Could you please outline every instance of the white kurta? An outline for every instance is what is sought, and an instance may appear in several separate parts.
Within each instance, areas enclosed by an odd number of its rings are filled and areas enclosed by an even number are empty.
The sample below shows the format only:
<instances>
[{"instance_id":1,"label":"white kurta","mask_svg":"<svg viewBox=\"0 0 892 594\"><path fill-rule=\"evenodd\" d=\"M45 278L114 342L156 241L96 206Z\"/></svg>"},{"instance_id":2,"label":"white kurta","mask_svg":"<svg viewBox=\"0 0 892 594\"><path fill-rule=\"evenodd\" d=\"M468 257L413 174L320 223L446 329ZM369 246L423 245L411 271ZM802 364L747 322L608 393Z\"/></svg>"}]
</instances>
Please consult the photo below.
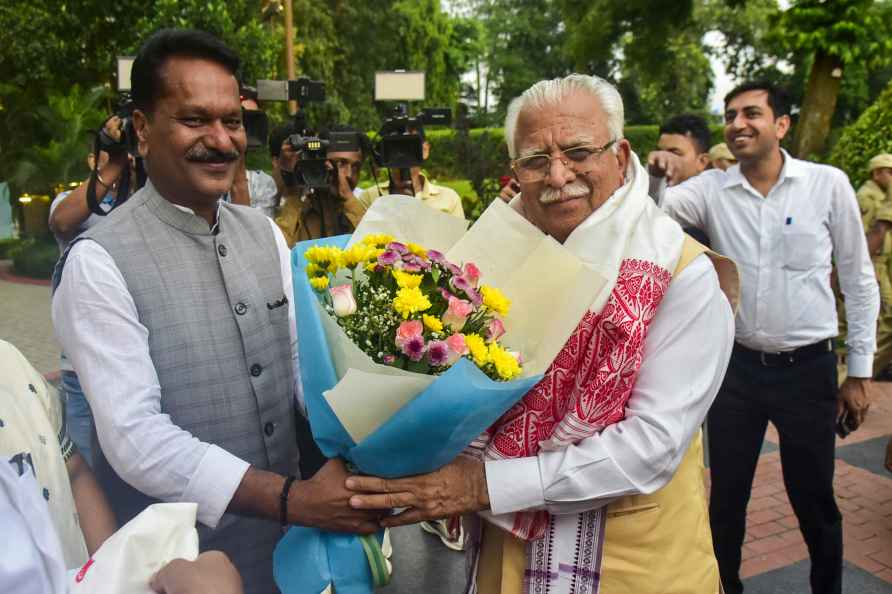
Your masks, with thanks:
<instances>
[{"instance_id":1,"label":"white kurta","mask_svg":"<svg viewBox=\"0 0 892 594\"><path fill-rule=\"evenodd\" d=\"M720 289L714 267L706 256L699 256L672 281L649 328L643 363L627 406L625 419L609 426L600 433L560 450L539 452L538 456L486 462L486 473L492 512L498 514L531 509L545 509L556 515L573 514L602 507L620 496L653 492L666 485L673 475L694 436L701 426L721 384L730 356L734 332L734 318L729 303Z\"/></svg>"}]
</instances>

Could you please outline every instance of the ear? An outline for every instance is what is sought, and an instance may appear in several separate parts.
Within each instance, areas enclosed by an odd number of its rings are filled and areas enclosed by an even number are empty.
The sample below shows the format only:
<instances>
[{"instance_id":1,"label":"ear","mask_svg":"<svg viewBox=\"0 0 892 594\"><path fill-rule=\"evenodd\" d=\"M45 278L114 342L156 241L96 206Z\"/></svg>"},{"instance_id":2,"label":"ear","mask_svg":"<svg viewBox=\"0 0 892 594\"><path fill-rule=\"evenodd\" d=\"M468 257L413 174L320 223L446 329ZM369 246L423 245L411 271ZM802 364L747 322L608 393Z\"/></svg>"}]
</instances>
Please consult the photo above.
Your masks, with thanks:
<instances>
[{"instance_id":1,"label":"ear","mask_svg":"<svg viewBox=\"0 0 892 594\"><path fill-rule=\"evenodd\" d=\"M630 143L624 137L617 142L617 151L616 155L619 168L619 173L622 179L625 180L625 174L630 160L631 150Z\"/></svg>"},{"instance_id":2,"label":"ear","mask_svg":"<svg viewBox=\"0 0 892 594\"><path fill-rule=\"evenodd\" d=\"M137 137L138 147L138 151L141 157L145 158L148 154L148 141L150 137L151 129L151 125L150 116L141 110L136 109L133 113L133 124Z\"/></svg>"},{"instance_id":3,"label":"ear","mask_svg":"<svg viewBox=\"0 0 892 594\"><path fill-rule=\"evenodd\" d=\"M423 160L427 160L429 156L430 150L430 144L426 139L423 143L422 148L422 156Z\"/></svg>"},{"instance_id":4,"label":"ear","mask_svg":"<svg viewBox=\"0 0 892 594\"><path fill-rule=\"evenodd\" d=\"M709 157L708 153L700 153L697 157L698 171L701 172L709 168L711 164L711 161Z\"/></svg>"},{"instance_id":5,"label":"ear","mask_svg":"<svg viewBox=\"0 0 892 594\"><path fill-rule=\"evenodd\" d=\"M789 115L783 115L775 120L776 133L778 140L782 140L790 130L792 124L791 119Z\"/></svg>"}]
</instances>

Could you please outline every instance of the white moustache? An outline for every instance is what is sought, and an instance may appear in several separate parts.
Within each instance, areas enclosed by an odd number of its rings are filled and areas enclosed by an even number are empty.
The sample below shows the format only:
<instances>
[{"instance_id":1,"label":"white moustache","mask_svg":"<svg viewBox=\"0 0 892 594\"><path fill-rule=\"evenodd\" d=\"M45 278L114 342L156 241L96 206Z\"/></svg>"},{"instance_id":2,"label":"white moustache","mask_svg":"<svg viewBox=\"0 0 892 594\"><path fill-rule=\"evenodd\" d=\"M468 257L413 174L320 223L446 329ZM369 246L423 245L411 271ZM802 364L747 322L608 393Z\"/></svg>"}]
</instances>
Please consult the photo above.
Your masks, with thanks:
<instances>
[{"instance_id":1,"label":"white moustache","mask_svg":"<svg viewBox=\"0 0 892 594\"><path fill-rule=\"evenodd\" d=\"M590 189L585 183L580 180L576 180L559 189L548 187L543 190L539 197L540 204L549 204L565 200L581 197L590 194Z\"/></svg>"}]
</instances>

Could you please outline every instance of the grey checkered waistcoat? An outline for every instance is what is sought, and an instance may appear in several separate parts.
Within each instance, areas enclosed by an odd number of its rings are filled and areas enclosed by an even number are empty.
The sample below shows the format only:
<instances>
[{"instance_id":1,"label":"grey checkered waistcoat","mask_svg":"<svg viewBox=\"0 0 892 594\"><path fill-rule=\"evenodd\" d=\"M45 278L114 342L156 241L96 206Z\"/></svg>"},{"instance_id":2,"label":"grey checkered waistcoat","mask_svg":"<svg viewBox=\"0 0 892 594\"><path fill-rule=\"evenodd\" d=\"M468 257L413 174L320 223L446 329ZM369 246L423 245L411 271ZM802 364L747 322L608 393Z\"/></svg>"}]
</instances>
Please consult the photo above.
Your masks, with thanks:
<instances>
[{"instance_id":1,"label":"grey checkered waistcoat","mask_svg":"<svg viewBox=\"0 0 892 594\"><path fill-rule=\"evenodd\" d=\"M278 251L269 220L256 210L222 203L215 234L205 220L172 206L149 183L103 221L77 238L95 240L112 256L135 303L140 321L148 330L150 354L161 386L161 409L177 425L201 440L218 446L255 466L285 475L296 474L298 457L293 402L293 375L288 310L293 304L285 302ZM282 532L276 522L225 514L215 530L199 526L201 550L218 549L227 553L243 575L246 592L267 593L276 591L272 578L272 551ZM96 471L122 524L154 501L123 482L100 455ZM64 269L64 256L56 271L57 284Z\"/></svg>"}]
</instances>

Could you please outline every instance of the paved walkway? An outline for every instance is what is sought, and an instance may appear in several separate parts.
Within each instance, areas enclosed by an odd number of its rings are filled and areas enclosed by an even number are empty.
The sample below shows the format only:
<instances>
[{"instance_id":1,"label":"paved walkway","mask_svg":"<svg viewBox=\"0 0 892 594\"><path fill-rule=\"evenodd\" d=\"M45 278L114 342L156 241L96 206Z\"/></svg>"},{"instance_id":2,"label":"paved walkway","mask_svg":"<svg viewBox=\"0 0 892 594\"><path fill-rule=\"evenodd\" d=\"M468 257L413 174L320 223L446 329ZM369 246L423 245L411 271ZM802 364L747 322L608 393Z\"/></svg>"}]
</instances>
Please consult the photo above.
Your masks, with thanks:
<instances>
[{"instance_id":1,"label":"paved walkway","mask_svg":"<svg viewBox=\"0 0 892 594\"><path fill-rule=\"evenodd\" d=\"M49 286L40 284L27 284L8 281L9 261L0 261L0 317L0 338L15 345L40 372L45 373L57 370L59 366L60 349L53 332L50 309L51 291Z\"/></svg>"},{"instance_id":2,"label":"paved walkway","mask_svg":"<svg viewBox=\"0 0 892 594\"><path fill-rule=\"evenodd\" d=\"M886 443L892 433L892 383L878 383L875 402L864 426L846 439L837 441L836 495L844 517L845 560L844 592L848 594L892 594L892 476L882 468ZM750 504L742 570L748 594L787 594L808 592L808 570L807 551L785 492L781 473L776 434L770 426L757 470ZM54 337L50 317L50 291L48 286L9 282L0 274L0 302L4 311L0 318L0 338L15 344L40 371L49 372L58 369L59 347ZM447 550L433 537L412 526L394 531L395 559L394 581L383 591L396 594L419 592L450 594L460 592L464 579L464 556ZM5 272L5 263L0 261L0 273Z\"/></svg>"}]
</instances>

